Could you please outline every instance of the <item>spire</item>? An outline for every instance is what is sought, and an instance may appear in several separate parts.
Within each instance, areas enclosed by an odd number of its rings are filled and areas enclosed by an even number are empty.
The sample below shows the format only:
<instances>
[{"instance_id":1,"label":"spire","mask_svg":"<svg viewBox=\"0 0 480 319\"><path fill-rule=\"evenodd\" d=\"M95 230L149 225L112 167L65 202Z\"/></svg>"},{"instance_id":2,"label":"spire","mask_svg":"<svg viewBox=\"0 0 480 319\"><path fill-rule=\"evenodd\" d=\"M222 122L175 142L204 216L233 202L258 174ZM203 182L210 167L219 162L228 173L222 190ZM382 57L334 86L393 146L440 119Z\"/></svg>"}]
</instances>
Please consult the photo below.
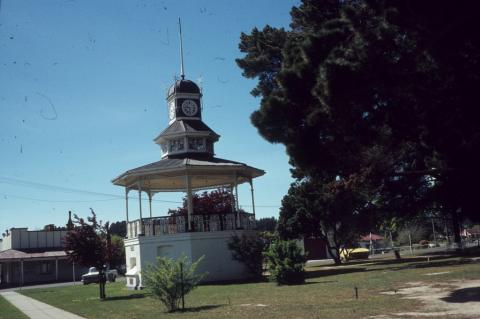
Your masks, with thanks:
<instances>
[{"instance_id":1,"label":"spire","mask_svg":"<svg viewBox=\"0 0 480 319\"><path fill-rule=\"evenodd\" d=\"M69 231L74 229L74 225L71 218L71 211L68 212L69 216L68 221L66 227L67 225L67 230L69 230Z\"/></svg>"},{"instance_id":2,"label":"spire","mask_svg":"<svg viewBox=\"0 0 480 319\"><path fill-rule=\"evenodd\" d=\"M180 16L178 19L179 29L180 45L180 49L181 67L181 78L183 81L185 77L184 70L183 52L183 42L182 38L181 23Z\"/></svg>"}]
</instances>

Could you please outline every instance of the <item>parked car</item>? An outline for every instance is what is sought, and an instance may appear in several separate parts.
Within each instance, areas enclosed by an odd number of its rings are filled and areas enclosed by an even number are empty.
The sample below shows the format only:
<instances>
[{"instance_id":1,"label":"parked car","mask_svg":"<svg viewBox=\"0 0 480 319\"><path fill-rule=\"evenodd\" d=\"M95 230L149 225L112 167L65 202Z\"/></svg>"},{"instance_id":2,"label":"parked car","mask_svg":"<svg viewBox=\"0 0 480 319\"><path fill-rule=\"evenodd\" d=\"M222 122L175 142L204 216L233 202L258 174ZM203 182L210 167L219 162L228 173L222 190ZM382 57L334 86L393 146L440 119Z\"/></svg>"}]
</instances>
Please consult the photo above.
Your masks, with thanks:
<instances>
[{"instance_id":1,"label":"parked car","mask_svg":"<svg viewBox=\"0 0 480 319\"><path fill-rule=\"evenodd\" d=\"M370 251L368 249L364 248L342 248L340 251L340 257L342 260L363 259L368 259Z\"/></svg>"},{"instance_id":2,"label":"parked car","mask_svg":"<svg viewBox=\"0 0 480 319\"><path fill-rule=\"evenodd\" d=\"M99 273L96 267L90 267L88 273L82 275L82 281L84 285L86 285L92 283L98 283L99 281ZM109 269L111 270L106 270L106 277L109 282L115 282L116 278L118 275L118 273L116 269Z\"/></svg>"}]
</instances>

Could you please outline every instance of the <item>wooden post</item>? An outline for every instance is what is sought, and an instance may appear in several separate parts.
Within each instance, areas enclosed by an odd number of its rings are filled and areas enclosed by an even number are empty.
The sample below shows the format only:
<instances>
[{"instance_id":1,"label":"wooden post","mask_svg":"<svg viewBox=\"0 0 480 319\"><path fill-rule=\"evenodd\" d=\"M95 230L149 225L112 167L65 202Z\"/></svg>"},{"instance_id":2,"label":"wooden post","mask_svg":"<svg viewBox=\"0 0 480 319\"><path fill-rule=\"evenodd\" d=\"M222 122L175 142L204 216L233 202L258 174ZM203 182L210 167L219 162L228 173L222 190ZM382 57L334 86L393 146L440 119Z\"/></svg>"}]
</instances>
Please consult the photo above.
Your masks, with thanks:
<instances>
[{"instance_id":1,"label":"wooden post","mask_svg":"<svg viewBox=\"0 0 480 319\"><path fill-rule=\"evenodd\" d=\"M182 305L182 309L183 311L185 307L184 296L184 283L183 268L183 264L181 261L180 265L181 277L181 295Z\"/></svg>"},{"instance_id":2,"label":"wooden post","mask_svg":"<svg viewBox=\"0 0 480 319\"><path fill-rule=\"evenodd\" d=\"M20 281L20 285L23 286L24 282L24 262L22 258L20 261L20 270L21 276Z\"/></svg>"},{"instance_id":3,"label":"wooden post","mask_svg":"<svg viewBox=\"0 0 480 319\"><path fill-rule=\"evenodd\" d=\"M60 280L59 279L58 266L58 258L55 258L55 273L56 281Z\"/></svg>"}]
</instances>

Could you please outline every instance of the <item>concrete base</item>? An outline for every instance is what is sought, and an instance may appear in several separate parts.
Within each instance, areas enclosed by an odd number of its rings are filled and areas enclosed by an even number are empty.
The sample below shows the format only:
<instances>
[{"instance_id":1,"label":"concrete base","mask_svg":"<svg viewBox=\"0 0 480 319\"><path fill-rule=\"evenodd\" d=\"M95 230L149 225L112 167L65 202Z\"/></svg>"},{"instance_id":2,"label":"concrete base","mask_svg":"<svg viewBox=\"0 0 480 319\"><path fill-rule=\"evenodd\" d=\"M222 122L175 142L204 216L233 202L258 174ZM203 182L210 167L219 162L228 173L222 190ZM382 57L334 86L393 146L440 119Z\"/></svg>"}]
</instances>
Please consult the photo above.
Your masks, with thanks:
<instances>
[{"instance_id":1,"label":"concrete base","mask_svg":"<svg viewBox=\"0 0 480 319\"><path fill-rule=\"evenodd\" d=\"M164 257L177 258L185 254L191 261L195 261L203 256L205 257L196 270L200 273L209 272L203 282L235 280L247 278L248 274L246 267L242 264L232 259L232 254L227 245L233 235L251 234L252 230L238 230L233 231L197 232L172 234L157 236L147 236L125 239L125 243L127 270L127 287L135 289L142 288L142 270L146 269L146 264L156 264L156 257Z\"/></svg>"}]
</instances>

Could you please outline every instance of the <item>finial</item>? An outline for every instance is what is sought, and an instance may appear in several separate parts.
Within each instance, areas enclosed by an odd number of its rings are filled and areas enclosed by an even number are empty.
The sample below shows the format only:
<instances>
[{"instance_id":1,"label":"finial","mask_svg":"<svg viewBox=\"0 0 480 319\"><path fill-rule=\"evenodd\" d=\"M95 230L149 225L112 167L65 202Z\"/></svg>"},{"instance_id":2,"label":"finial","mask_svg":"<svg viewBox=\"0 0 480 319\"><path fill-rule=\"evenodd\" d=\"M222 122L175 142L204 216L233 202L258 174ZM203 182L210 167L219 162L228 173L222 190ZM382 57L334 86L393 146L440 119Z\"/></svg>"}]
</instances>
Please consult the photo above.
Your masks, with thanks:
<instances>
[{"instance_id":1,"label":"finial","mask_svg":"<svg viewBox=\"0 0 480 319\"><path fill-rule=\"evenodd\" d=\"M185 77L184 70L183 51L183 42L182 38L181 23L180 16L178 19L179 28L180 46L181 64L181 75L182 81Z\"/></svg>"}]
</instances>

